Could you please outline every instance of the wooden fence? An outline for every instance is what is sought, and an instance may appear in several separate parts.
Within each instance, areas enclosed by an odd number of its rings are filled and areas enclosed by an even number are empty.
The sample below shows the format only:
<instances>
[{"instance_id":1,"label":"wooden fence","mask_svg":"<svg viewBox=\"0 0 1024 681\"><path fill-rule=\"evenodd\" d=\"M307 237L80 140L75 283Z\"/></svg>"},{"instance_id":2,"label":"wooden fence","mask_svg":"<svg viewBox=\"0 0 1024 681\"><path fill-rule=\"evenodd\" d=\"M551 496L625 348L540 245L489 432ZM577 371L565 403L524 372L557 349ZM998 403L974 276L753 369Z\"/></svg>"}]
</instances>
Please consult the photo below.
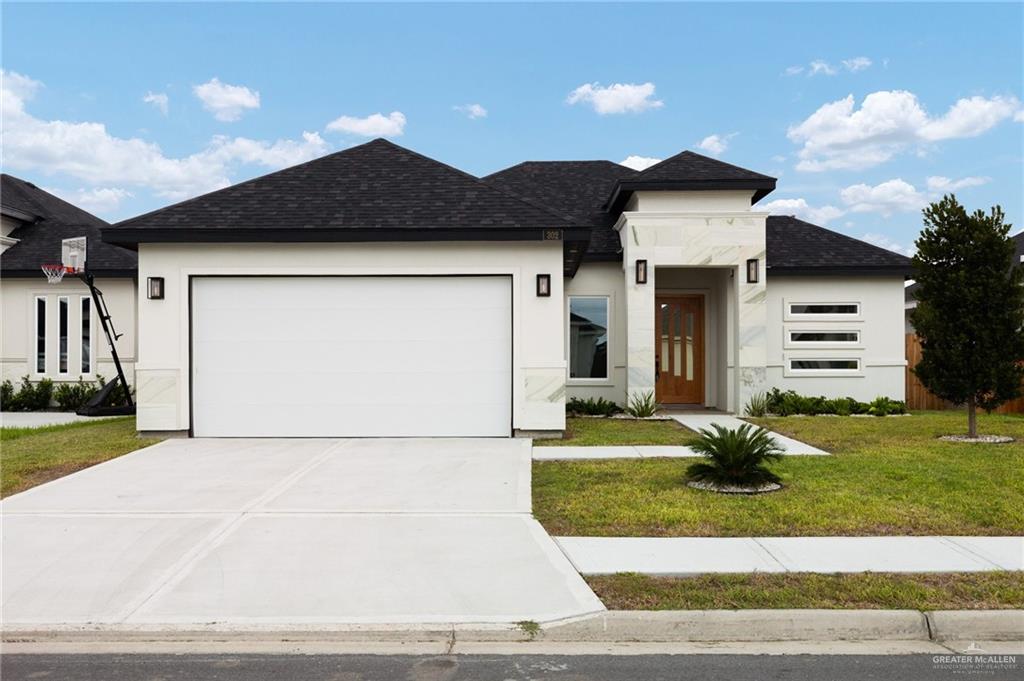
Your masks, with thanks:
<instances>
[{"instance_id":1,"label":"wooden fence","mask_svg":"<svg viewBox=\"0 0 1024 681\"><path fill-rule=\"evenodd\" d=\"M906 334L905 339L905 344L907 364L905 382L907 407L912 410L938 410L956 408L952 404L945 402L928 391L919 380L912 370L921 359L921 347L916 334ZM998 413L1024 413L1024 397L1023 397L1004 404L994 412Z\"/></svg>"}]
</instances>

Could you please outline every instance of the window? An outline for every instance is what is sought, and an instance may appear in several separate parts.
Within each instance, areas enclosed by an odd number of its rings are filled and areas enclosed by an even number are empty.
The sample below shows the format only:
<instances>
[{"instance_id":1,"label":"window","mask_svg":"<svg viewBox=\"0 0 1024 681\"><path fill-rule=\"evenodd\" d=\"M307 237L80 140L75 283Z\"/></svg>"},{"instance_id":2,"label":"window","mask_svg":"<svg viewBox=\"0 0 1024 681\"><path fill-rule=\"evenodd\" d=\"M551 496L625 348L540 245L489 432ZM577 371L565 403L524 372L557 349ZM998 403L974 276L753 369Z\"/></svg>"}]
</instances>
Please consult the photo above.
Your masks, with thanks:
<instances>
[{"instance_id":1,"label":"window","mask_svg":"<svg viewBox=\"0 0 1024 681\"><path fill-rule=\"evenodd\" d=\"M59 341L58 364L58 372L62 374L68 373L68 350L69 298L61 295L58 299L58 337Z\"/></svg>"},{"instance_id":2,"label":"window","mask_svg":"<svg viewBox=\"0 0 1024 681\"><path fill-rule=\"evenodd\" d=\"M86 374L91 373L91 300L87 297L81 297L81 373Z\"/></svg>"},{"instance_id":3,"label":"window","mask_svg":"<svg viewBox=\"0 0 1024 681\"><path fill-rule=\"evenodd\" d=\"M859 360L855 359L791 359L789 368L793 371L859 371Z\"/></svg>"},{"instance_id":4,"label":"window","mask_svg":"<svg viewBox=\"0 0 1024 681\"><path fill-rule=\"evenodd\" d=\"M609 375L608 358L609 299L605 297L569 297L569 353L570 379L607 379Z\"/></svg>"},{"instance_id":5,"label":"window","mask_svg":"<svg viewBox=\"0 0 1024 681\"><path fill-rule=\"evenodd\" d=\"M794 343L858 343L860 339L860 331L789 331L790 341Z\"/></svg>"},{"instance_id":6,"label":"window","mask_svg":"<svg viewBox=\"0 0 1024 681\"><path fill-rule=\"evenodd\" d=\"M860 311L858 303L793 303L789 305L791 315L858 315Z\"/></svg>"},{"instance_id":7,"label":"window","mask_svg":"<svg viewBox=\"0 0 1024 681\"><path fill-rule=\"evenodd\" d=\"M36 333L36 373L43 374L46 372L46 297L36 297L35 321Z\"/></svg>"}]
</instances>

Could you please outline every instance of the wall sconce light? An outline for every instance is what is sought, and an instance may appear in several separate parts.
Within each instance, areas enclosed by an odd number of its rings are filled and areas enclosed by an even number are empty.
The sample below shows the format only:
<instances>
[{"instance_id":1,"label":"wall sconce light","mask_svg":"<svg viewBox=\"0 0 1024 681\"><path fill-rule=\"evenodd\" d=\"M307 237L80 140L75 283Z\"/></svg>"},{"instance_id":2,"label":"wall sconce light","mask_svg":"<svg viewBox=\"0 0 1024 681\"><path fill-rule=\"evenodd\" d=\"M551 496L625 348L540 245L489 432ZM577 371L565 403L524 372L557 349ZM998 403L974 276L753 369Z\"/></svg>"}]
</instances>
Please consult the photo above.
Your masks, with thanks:
<instances>
[{"instance_id":1,"label":"wall sconce light","mask_svg":"<svg viewBox=\"0 0 1024 681\"><path fill-rule=\"evenodd\" d=\"M536 281L536 295L539 297L551 297L551 274L538 274Z\"/></svg>"},{"instance_id":2,"label":"wall sconce light","mask_svg":"<svg viewBox=\"0 0 1024 681\"><path fill-rule=\"evenodd\" d=\"M636 284L646 284L648 281L648 269L647 260L641 259L636 260L636 267L635 278Z\"/></svg>"},{"instance_id":3,"label":"wall sconce light","mask_svg":"<svg viewBox=\"0 0 1024 681\"><path fill-rule=\"evenodd\" d=\"M746 277L747 283L758 283L759 279L759 260L755 258L746 260Z\"/></svg>"},{"instance_id":4,"label":"wall sconce light","mask_svg":"<svg viewBox=\"0 0 1024 681\"><path fill-rule=\"evenodd\" d=\"M149 277L147 280L147 295L148 299L164 299L164 277Z\"/></svg>"}]
</instances>

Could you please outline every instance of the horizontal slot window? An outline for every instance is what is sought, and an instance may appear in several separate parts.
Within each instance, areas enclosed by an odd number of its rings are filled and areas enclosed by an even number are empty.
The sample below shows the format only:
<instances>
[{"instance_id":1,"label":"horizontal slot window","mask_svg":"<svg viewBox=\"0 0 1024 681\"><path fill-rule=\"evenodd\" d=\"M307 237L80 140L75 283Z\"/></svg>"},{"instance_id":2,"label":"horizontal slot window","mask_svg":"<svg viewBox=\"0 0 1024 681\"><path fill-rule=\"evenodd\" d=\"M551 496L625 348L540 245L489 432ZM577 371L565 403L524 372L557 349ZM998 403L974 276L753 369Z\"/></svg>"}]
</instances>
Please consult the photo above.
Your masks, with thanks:
<instances>
[{"instance_id":1,"label":"horizontal slot window","mask_svg":"<svg viewBox=\"0 0 1024 681\"><path fill-rule=\"evenodd\" d=\"M789 368L793 371L855 371L859 370L859 360L855 359L791 359Z\"/></svg>"},{"instance_id":2,"label":"horizontal slot window","mask_svg":"<svg viewBox=\"0 0 1024 681\"><path fill-rule=\"evenodd\" d=\"M790 341L794 343L858 343L860 339L860 335L859 331L790 331Z\"/></svg>"},{"instance_id":3,"label":"horizontal slot window","mask_svg":"<svg viewBox=\"0 0 1024 681\"><path fill-rule=\"evenodd\" d=\"M847 315L851 316L858 315L860 311L858 303L792 303L790 306L790 314L795 315Z\"/></svg>"}]
</instances>

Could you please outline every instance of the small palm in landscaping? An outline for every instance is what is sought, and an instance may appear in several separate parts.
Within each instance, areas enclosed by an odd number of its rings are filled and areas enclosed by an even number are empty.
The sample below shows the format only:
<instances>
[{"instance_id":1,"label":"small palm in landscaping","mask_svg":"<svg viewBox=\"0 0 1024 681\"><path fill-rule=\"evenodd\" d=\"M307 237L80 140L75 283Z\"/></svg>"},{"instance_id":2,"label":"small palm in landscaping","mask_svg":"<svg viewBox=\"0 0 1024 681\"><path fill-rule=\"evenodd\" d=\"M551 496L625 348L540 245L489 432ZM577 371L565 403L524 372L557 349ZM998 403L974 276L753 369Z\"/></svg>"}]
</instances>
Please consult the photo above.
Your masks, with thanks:
<instances>
[{"instance_id":1,"label":"small palm in landscaping","mask_svg":"<svg viewBox=\"0 0 1024 681\"><path fill-rule=\"evenodd\" d=\"M706 460L692 464L687 468L686 475L688 481L715 487L743 487L756 488L780 483L780 478L766 467L766 463L780 460L783 451L768 431L747 423L735 429L728 429L717 424L712 424L714 430L700 429L700 437L690 446L692 450L704 456Z\"/></svg>"}]
</instances>

